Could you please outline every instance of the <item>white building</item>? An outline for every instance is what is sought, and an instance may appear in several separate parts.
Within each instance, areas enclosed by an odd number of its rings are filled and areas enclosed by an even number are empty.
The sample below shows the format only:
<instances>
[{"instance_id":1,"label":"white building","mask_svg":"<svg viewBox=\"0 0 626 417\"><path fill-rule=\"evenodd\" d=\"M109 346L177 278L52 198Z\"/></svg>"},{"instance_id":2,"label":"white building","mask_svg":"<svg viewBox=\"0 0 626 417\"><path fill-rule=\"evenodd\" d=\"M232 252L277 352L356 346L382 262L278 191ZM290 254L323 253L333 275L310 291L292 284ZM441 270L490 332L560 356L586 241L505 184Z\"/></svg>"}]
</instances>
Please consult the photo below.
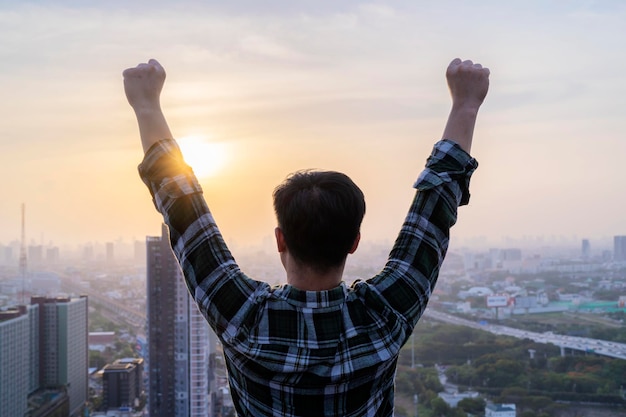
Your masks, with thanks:
<instances>
[{"instance_id":1,"label":"white building","mask_svg":"<svg viewBox=\"0 0 626 417\"><path fill-rule=\"evenodd\" d=\"M87 399L88 387L87 316L87 298L61 298L31 297L31 305L15 307L0 313L0 416L23 416L37 409L29 409L29 398L44 389L60 390L62 399L52 404L42 402L41 406L66 407L70 416L79 416ZM40 401L32 401L34 405Z\"/></svg>"},{"instance_id":2,"label":"white building","mask_svg":"<svg viewBox=\"0 0 626 417\"><path fill-rule=\"evenodd\" d=\"M24 308L20 310L16 309L0 312L0 416L21 416L25 414L28 408L29 380L28 363L30 348L30 333L29 318Z\"/></svg>"},{"instance_id":3,"label":"white building","mask_svg":"<svg viewBox=\"0 0 626 417\"><path fill-rule=\"evenodd\" d=\"M485 408L485 417L516 417L516 404L496 404L488 403Z\"/></svg>"},{"instance_id":4,"label":"white building","mask_svg":"<svg viewBox=\"0 0 626 417\"><path fill-rule=\"evenodd\" d=\"M175 393L177 401L176 416L205 417L209 415L209 381L208 377L209 361L209 326L189 294L181 274L177 277L176 312L177 316L176 329L177 352L175 360L175 377L177 381L175 387Z\"/></svg>"}]
</instances>

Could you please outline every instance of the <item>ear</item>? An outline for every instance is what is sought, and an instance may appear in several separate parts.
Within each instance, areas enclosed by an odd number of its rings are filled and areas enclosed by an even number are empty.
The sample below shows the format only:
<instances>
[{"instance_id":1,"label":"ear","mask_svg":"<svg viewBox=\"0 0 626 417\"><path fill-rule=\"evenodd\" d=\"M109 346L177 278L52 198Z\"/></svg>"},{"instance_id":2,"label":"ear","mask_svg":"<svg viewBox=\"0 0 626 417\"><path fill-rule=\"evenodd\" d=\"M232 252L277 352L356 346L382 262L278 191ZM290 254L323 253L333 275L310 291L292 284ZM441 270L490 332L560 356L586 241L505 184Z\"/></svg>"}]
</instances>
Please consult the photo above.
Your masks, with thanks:
<instances>
[{"instance_id":1,"label":"ear","mask_svg":"<svg viewBox=\"0 0 626 417\"><path fill-rule=\"evenodd\" d=\"M284 235L280 227L276 227L275 230L275 235L277 247L278 252L281 253L286 252L287 248Z\"/></svg>"},{"instance_id":2,"label":"ear","mask_svg":"<svg viewBox=\"0 0 626 417\"><path fill-rule=\"evenodd\" d=\"M349 252L349 254L352 254L357 250L359 242L360 242L360 236L361 238L360 232L359 232L356 237L352 246Z\"/></svg>"}]
</instances>

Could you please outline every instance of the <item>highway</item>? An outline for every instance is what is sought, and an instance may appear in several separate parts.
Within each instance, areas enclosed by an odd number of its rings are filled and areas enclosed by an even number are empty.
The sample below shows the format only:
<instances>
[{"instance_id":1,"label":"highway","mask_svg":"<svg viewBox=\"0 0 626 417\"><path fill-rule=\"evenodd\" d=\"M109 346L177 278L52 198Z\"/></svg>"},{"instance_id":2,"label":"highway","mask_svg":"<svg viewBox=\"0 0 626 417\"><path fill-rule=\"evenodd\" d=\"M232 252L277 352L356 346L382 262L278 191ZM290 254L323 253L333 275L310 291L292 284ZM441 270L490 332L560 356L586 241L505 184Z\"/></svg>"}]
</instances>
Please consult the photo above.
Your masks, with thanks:
<instances>
[{"instance_id":1,"label":"highway","mask_svg":"<svg viewBox=\"0 0 626 417\"><path fill-rule=\"evenodd\" d=\"M108 311L108 318L118 322L123 322L131 326L141 332L143 332L145 328L147 320L146 313L142 311L138 311L106 296L95 291L85 290L72 285L64 284L62 286L63 290L69 293L82 294L86 293L89 298L89 303L91 303L99 305Z\"/></svg>"},{"instance_id":2,"label":"highway","mask_svg":"<svg viewBox=\"0 0 626 417\"><path fill-rule=\"evenodd\" d=\"M452 324L460 325L490 332L497 335L502 335L515 337L521 339L530 339L538 343L552 344L562 348L562 354L564 349L568 349L591 353L614 358L626 360L626 344L596 339L563 335L555 334L551 332L538 333L489 323L483 324L438 311L428 308L425 313L426 317Z\"/></svg>"}]
</instances>

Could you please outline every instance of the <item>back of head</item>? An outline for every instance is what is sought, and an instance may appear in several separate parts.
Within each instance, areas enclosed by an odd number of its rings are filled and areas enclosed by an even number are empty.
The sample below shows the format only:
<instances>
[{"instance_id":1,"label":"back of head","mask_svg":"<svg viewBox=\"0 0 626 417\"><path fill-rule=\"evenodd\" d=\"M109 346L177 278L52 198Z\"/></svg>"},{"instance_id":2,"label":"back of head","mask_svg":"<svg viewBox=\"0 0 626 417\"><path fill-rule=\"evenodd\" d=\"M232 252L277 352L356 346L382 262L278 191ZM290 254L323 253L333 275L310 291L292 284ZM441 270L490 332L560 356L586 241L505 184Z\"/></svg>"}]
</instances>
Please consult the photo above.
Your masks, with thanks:
<instances>
[{"instance_id":1,"label":"back of head","mask_svg":"<svg viewBox=\"0 0 626 417\"><path fill-rule=\"evenodd\" d=\"M349 177L342 173L331 171L299 171L291 175L274 190L274 206L279 226L283 233L288 250L295 260L319 272L323 273L334 267L341 266L357 238L365 211L365 203L362 191Z\"/></svg>"}]
</instances>

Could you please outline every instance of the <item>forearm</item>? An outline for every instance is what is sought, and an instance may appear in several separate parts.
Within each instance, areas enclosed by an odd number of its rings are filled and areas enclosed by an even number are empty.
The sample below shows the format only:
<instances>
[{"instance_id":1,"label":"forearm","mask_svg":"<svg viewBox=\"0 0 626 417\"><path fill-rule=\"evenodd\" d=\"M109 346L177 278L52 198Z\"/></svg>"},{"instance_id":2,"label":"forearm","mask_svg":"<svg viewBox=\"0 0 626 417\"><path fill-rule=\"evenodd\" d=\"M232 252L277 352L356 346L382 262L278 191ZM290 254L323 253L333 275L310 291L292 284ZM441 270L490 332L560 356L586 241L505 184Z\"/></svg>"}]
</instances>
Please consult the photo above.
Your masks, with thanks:
<instances>
[{"instance_id":1,"label":"forearm","mask_svg":"<svg viewBox=\"0 0 626 417\"><path fill-rule=\"evenodd\" d=\"M426 168L421 174L415 184L418 191L382 273L370 281L387 300L390 306L412 323L420 317L436 282L441 264L447 251L450 228L456 223L458 206L467 204L469 197L469 180L478 164L458 145L448 140L438 142L428 160Z\"/></svg>"},{"instance_id":2,"label":"forearm","mask_svg":"<svg viewBox=\"0 0 626 417\"><path fill-rule=\"evenodd\" d=\"M462 61L458 57L451 62L446 71L446 76L452 99L452 107L444 130L442 139L454 140L465 152L470 153L475 125L478 111L484 100L489 88L489 76L490 72L488 68L484 68L478 63L474 64L471 60Z\"/></svg>"},{"instance_id":3,"label":"forearm","mask_svg":"<svg viewBox=\"0 0 626 417\"><path fill-rule=\"evenodd\" d=\"M160 108L150 108L148 109L140 108L135 110L137 120L143 149L144 153L148 151L154 144L164 139L173 139L172 135L164 115Z\"/></svg>"},{"instance_id":4,"label":"forearm","mask_svg":"<svg viewBox=\"0 0 626 417\"><path fill-rule=\"evenodd\" d=\"M473 134L478 112L478 107L466 106L453 106L450 112L442 137L442 139L447 139L456 142L465 152L470 153L473 138Z\"/></svg>"},{"instance_id":5,"label":"forearm","mask_svg":"<svg viewBox=\"0 0 626 417\"><path fill-rule=\"evenodd\" d=\"M129 103L135 112L140 132L140 136L144 153L145 153L156 143L164 139L173 139L172 135L160 106L160 95L165 81L166 75L164 68L156 60L152 59L146 63L140 64L133 68L126 69L123 73L125 93Z\"/></svg>"}]
</instances>

